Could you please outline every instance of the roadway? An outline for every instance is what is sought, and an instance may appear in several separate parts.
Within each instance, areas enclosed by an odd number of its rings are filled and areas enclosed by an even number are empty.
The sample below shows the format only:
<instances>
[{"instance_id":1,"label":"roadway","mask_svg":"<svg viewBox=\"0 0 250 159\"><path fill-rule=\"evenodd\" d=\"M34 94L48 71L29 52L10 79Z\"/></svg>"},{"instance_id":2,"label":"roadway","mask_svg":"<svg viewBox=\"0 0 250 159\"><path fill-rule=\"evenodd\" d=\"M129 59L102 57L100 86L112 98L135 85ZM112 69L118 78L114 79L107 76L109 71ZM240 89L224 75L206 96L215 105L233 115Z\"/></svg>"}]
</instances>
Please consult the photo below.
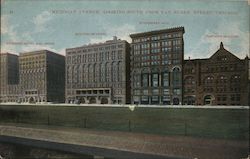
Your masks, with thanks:
<instances>
[{"instance_id":1,"label":"roadway","mask_svg":"<svg viewBox=\"0 0 250 159\"><path fill-rule=\"evenodd\" d=\"M218 139L213 139L182 136L165 136L149 134L112 131L101 131L84 129L49 126L33 126L21 124L17 124L13 125L9 124L0 124L0 141L18 144L22 144L28 146L36 146L50 149L66 151L81 154L86 154L96 156L103 156L118 159L132 158L137 159L162 159L166 158L167 159L171 158L182 159L188 158L197 159L220 159L227 158L225 159L247 158L248 155L249 141L242 141Z\"/></svg>"}]
</instances>

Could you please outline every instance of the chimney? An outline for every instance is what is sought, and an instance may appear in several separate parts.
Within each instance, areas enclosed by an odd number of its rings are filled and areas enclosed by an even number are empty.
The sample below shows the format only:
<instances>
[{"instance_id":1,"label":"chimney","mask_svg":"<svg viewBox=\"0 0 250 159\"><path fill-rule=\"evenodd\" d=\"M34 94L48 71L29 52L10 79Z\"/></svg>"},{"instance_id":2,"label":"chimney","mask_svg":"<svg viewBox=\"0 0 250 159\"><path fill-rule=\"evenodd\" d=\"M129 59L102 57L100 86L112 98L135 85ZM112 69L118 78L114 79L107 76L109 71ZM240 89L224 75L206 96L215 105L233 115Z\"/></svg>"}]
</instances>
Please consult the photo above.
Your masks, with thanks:
<instances>
[{"instance_id":1,"label":"chimney","mask_svg":"<svg viewBox=\"0 0 250 159\"><path fill-rule=\"evenodd\" d=\"M221 41L220 45L220 49L224 49L223 43Z\"/></svg>"}]
</instances>

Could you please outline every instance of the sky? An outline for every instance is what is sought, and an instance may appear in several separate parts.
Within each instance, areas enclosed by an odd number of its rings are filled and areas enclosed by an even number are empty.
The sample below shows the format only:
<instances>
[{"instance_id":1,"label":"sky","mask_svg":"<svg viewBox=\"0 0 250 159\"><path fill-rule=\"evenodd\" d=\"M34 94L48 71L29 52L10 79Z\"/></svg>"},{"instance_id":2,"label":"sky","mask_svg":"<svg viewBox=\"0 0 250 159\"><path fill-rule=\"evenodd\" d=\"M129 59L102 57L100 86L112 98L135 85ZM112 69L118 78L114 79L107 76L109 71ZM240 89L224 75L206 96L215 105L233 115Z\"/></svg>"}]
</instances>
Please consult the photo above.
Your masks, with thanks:
<instances>
[{"instance_id":1,"label":"sky","mask_svg":"<svg viewBox=\"0 0 250 159\"><path fill-rule=\"evenodd\" d=\"M225 48L240 58L245 58L250 53L249 44L249 14L250 6L247 0L170 0L71 0L1 0L1 53L7 52L17 54L23 52L46 49L65 55L65 48L77 47L91 43L97 43L112 39L113 35L121 39L131 42L130 34L182 26L185 28L184 41L184 55L185 59L208 58L219 49L220 42L223 42Z\"/></svg>"}]
</instances>

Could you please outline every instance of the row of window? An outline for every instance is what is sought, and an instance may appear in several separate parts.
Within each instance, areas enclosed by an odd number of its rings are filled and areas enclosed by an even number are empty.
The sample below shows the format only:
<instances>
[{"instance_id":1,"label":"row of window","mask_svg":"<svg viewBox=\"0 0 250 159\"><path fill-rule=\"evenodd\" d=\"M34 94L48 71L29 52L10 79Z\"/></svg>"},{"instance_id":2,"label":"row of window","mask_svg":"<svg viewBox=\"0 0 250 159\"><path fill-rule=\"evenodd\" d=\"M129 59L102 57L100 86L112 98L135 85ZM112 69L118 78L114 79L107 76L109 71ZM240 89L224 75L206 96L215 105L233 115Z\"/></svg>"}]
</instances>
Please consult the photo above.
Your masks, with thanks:
<instances>
[{"instance_id":1,"label":"row of window","mask_svg":"<svg viewBox=\"0 0 250 159\"><path fill-rule=\"evenodd\" d=\"M217 101L225 101L229 100L234 101L240 101L241 99L240 94L233 94L229 96L225 95L218 95L217 97Z\"/></svg>"},{"instance_id":2,"label":"row of window","mask_svg":"<svg viewBox=\"0 0 250 159\"><path fill-rule=\"evenodd\" d=\"M149 94L156 95L162 94L165 95L170 95L170 89L166 88L162 89L163 90L159 89L151 89L153 90L145 89L140 90L142 89L135 89L133 93L135 95L151 95ZM173 94L176 95L180 95L181 93L181 89L179 88L174 88L173 90Z\"/></svg>"},{"instance_id":3,"label":"row of window","mask_svg":"<svg viewBox=\"0 0 250 159\"><path fill-rule=\"evenodd\" d=\"M31 61L43 61L44 60L46 55L34 55L32 56L24 57L20 57L20 63L29 63Z\"/></svg>"},{"instance_id":4,"label":"row of window","mask_svg":"<svg viewBox=\"0 0 250 159\"><path fill-rule=\"evenodd\" d=\"M87 54L67 56L66 58L67 60L67 64L75 64L80 63L95 62L104 61L113 60L117 60L125 58L122 56L124 56L122 50L117 50L119 51L114 51L108 52L110 51L104 52L93 53Z\"/></svg>"},{"instance_id":5,"label":"row of window","mask_svg":"<svg viewBox=\"0 0 250 159\"><path fill-rule=\"evenodd\" d=\"M84 95L85 94L110 94L110 90L76 90L76 94L80 95L80 94Z\"/></svg>"},{"instance_id":6,"label":"row of window","mask_svg":"<svg viewBox=\"0 0 250 159\"><path fill-rule=\"evenodd\" d=\"M231 88L223 87L218 87L215 89L211 87L206 87L202 90L205 92L211 92L215 91L219 93L224 92L240 92L241 90L241 88L239 87L229 87Z\"/></svg>"},{"instance_id":7,"label":"row of window","mask_svg":"<svg viewBox=\"0 0 250 159\"><path fill-rule=\"evenodd\" d=\"M111 50L116 51L114 50L124 48L124 44L116 44L118 45L104 46L102 47L98 46L100 47L90 48L85 48L77 50L71 51L67 51L67 54L71 54L82 53L90 52L95 51L93 52L102 51Z\"/></svg>"},{"instance_id":8,"label":"row of window","mask_svg":"<svg viewBox=\"0 0 250 159\"><path fill-rule=\"evenodd\" d=\"M173 53L169 54L161 54L153 55L155 54L140 56L135 56L133 57L134 61L138 61L142 59L143 60L151 60L149 59L154 60L161 59L161 57L164 59L181 59L181 54L177 53Z\"/></svg>"},{"instance_id":9,"label":"row of window","mask_svg":"<svg viewBox=\"0 0 250 159\"><path fill-rule=\"evenodd\" d=\"M223 84L226 84L228 82L228 78L225 76L218 76L216 80L215 80L213 76L207 76L204 80L204 84L211 84L216 83L214 82L221 84L219 83ZM239 83L241 79L240 76L241 75L233 75L232 77L231 75L230 82L233 83Z\"/></svg>"},{"instance_id":10,"label":"row of window","mask_svg":"<svg viewBox=\"0 0 250 159\"><path fill-rule=\"evenodd\" d=\"M143 66L148 66L152 65L150 66L157 65L167 65L174 64L177 65L182 63L180 62L182 61L178 60L173 59L175 60L170 60L156 61L150 61L152 62L148 61L146 62L136 63L135 62L134 67L138 67L142 66L145 67Z\"/></svg>"},{"instance_id":11,"label":"row of window","mask_svg":"<svg viewBox=\"0 0 250 159\"><path fill-rule=\"evenodd\" d=\"M151 45L151 48L157 48L162 46L163 47L167 47L165 46L169 47L173 46L180 45L182 44L182 40L180 39L176 39L176 40L157 42L148 43L138 44L133 45L133 49L136 50L145 49L149 49Z\"/></svg>"},{"instance_id":12,"label":"row of window","mask_svg":"<svg viewBox=\"0 0 250 159\"><path fill-rule=\"evenodd\" d=\"M137 38L133 38L133 42L135 43L140 42L144 42L152 40L153 41L163 39L175 38L179 38L182 37L182 33L178 32L176 33L169 33L158 35L151 36L147 37Z\"/></svg>"},{"instance_id":13,"label":"row of window","mask_svg":"<svg viewBox=\"0 0 250 159\"><path fill-rule=\"evenodd\" d=\"M117 62L119 63L106 63L90 65L91 64L84 66L79 66L81 65L70 67L69 65L67 68L67 84L71 83L90 82L100 82L117 81L121 81L123 71L122 62Z\"/></svg>"},{"instance_id":14,"label":"row of window","mask_svg":"<svg viewBox=\"0 0 250 159\"><path fill-rule=\"evenodd\" d=\"M156 48L152 48L148 50L135 50L133 51L133 55L143 55L153 53L151 54L163 53L167 54L166 53L174 52L178 52L182 51L182 47L180 46L174 46L172 47L165 47L159 48L161 47Z\"/></svg>"},{"instance_id":15,"label":"row of window","mask_svg":"<svg viewBox=\"0 0 250 159\"><path fill-rule=\"evenodd\" d=\"M146 73L134 75L134 79L133 83L135 88L138 87L150 87L148 86L154 87L165 86L169 86L170 84L170 73L168 72L164 72L166 73L162 73L160 77L160 74L158 73L154 73L150 74ZM181 84L181 73L179 69L178 70L174 70L172 74L173 78L171 84L171 85L176 86L180 86ZM161 84L160 82L161 80Z\"/></svg>"},{"instance_id":16,"label":"row of window","mask_svg":"<svg viewBox=\"0 0 250 159\"><path fill-rule=\"evenodd\" d=\"M213 66L207 66L207 67L203 69L203 71L210 72L216 72L221 71L221 72L225 71L223 72L230 71L234 71L238 69L239 68L241 68L237 65L239 64L235 64L233 65L227 65L229 66L225 65L221 66L220 64L220 66L216 66L212 67Z\"/></svg>"}]
</instances>

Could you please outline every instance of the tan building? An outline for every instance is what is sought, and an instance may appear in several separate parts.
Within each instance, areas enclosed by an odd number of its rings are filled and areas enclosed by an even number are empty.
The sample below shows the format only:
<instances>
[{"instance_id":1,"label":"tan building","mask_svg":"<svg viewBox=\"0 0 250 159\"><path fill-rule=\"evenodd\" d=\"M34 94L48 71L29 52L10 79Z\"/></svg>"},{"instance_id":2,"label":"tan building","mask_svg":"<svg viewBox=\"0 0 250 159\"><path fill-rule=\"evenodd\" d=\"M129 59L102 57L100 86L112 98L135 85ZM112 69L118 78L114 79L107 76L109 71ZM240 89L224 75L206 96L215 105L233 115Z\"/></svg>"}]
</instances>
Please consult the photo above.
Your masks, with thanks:
<instances>
[{"instance_id":1,"label":"tan building","mask_svg":"<svg viewBox=\"0 0 250 159\"><path fill-rule=\"evenodd\" d=\"M132 97L131 102L133 104L154 104L173 105L177 105L182 104L182 68L184 49L184 45L183 36L185 32L183 27L179 27L175 28L139 33L129 35L132 39L131 50L131 93Z\"/></svg>"},{"instance_id":2,"label":"tan building","mask_svg":"<svg viewBox=\"0 0 250 159\"><path fill-rule=\"evenodd\" d=\"M7 53L1 53L0 56L0 102L16 102L18 98L19 92L18 84L19 80L19 69L18 56L13 54Z\"/></svg>"},{"instance_id":3,"label":"tan building","mask_svg":"<svg viewBox=\"0 0 250 159\"><path fill-rule=\"evenodd\" d=\"M130 59L129 54L129 44L124 40L117 39L117 37L113 37L115 39L107 41L103 43L86 45L74 48L70 48L66 49L66 102L69 103L76 103L74 102L93 104L93 103L106 104L124 104L130 102L129 72L130 74L129 63Z\"/></svg>"},{"instance_id":4,"label":"tan building","mask_svg":"<svg viewBox=\"0 0 250 159\"><path fill-rule=\"evenodd\" d=\"M249 60L247 56L245 59L240 59L234 55L224 48L223 43L221 43L218 51L213 54L210 58L206 59L185 60L184 65L184 75L183 79L184 83L184 105L222 105L249 105L249 80L250 82L249 73Z\"/></svg>"},{"instance_id":5,"label":"tan building","mask_svg":"<svg viewBox=\"0 0 250 159\"><path fill-rule=\"evenodd\" d=\"M36 51L21 53L19 57L20 86L20 90L19 101L22 102L64 102L65 88L64 86L65 82L65 57L63 56L47 50L39 50L41 51Z\"/></svg>"}]
</instances>

